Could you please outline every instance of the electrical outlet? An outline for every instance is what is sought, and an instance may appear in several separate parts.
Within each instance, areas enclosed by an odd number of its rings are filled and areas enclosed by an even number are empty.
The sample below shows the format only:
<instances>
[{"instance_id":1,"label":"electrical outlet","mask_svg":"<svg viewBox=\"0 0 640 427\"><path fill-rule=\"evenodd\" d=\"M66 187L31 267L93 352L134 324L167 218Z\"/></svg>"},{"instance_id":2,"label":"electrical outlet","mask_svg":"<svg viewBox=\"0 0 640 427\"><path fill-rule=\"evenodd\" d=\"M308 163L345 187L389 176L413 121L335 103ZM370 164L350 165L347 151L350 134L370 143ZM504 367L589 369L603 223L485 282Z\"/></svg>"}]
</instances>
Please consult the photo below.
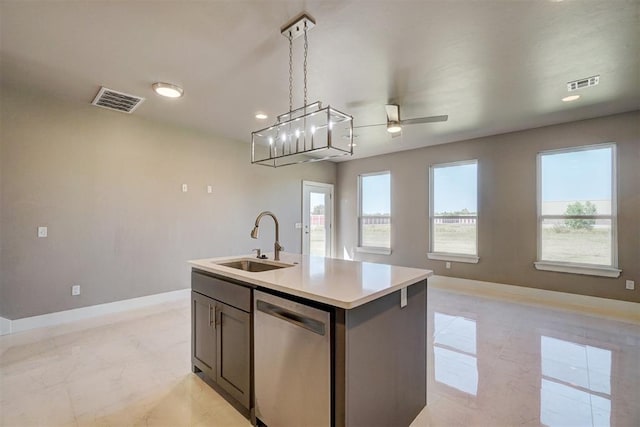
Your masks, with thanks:
<instances>
[{"instance_id":1,"label":"electrical outlet","mask_svg":"<svg viewBox=\"0 0 640 427\"><path fill-rule=\"evenodd\" d=\"M401 308L405 307L407 304L407 288L405 287L403 288L401 288L401 302L400 304Z\"/></svg>"},{"instance_id":2,"label":"electrical outlet","mask_svg":"<svg viewBox=\"0 0 640 427\"><path fill-rule=\"evenodd\" d=\"M38 227L38 234L37 234L39 238L43 238L47 237L48 233L48 228L43 226L39 226L41 227Z\"/></svg>"},{"instance_id":3,"label":"electrical outlet","mask_svg":"<svg viewBox=\"0 0 640 427\"><path fill-rule=\"evenodd\" d=\"M295 224L295 229L302 229L302 223L298 222L296 223Z\"/></svg>"},{"instance_id":4,"label":"electrical outlet","mask_svg":"<svg viewBox=\"0 0 640 427\"><path fill-rule=\"evenodd\" d=\"M182 192L187 192L188 190L188 185L186 184L182 184Z\"/></svg>"},{"instance_id":5,"label":"electrical outlet","mask_svg":"<svg viewBox=\"0 0 640 427\"><path fill-rule=\"evenodd\" d=\"M71 288L71 295L74 296L80 295L80 285L73 285Z\"/></svg>"},{"instance_id":6,"label":"electrical outlet","mask_svg":"<svg viewBox=\"0 0 640 427\"><path fill-rule=\"evenodd\" d=\"M451 267L451 262L446 262L445 264L445 268L448 269L452 268Z\"/></svg>"},{"instance_id":7,"label":"electrical outlet","mask_svg":"<svg viewBox=\"0 0 640 427\"><path fill-rule=\"evenodd\" d=\"M635 282L632 280L626 280L626 289L629 290L634 290L635 288Z\"/></svg>"},{"instance_id":8,"label":"electrical outlet","mask_svg":"<svg viewBox=\"0 0 640 427\"><path fill-rule=\"evenodd\" d=\"M212 187L213 186L209 185L207 187L207 193L210 194L212 193Z\"/></svg>"}]
</instances>

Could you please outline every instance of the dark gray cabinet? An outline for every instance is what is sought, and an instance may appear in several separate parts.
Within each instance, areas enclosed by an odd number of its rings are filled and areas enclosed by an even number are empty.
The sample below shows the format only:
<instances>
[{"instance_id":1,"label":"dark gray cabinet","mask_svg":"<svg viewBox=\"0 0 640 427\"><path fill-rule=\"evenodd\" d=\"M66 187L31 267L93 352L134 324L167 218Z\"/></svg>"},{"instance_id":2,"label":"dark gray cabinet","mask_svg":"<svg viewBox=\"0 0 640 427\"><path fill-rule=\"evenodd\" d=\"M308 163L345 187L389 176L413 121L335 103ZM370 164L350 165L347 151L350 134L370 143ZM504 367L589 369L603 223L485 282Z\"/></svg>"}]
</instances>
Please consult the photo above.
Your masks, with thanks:
<instances>
[{"instance_id":1,"label":"dark gray cabinet","mask_svg":"<svg viewBox=\"0 0 640 427\"><path fill-rule=\"evenodd\" d=\"M194 372L202 371L209 379L247 410L251 407L251 385L250 381L251 363L251 289L234 283L194 271L192 275L192 363Z\"/></svg>"},{"instance_id":2,"label":"dark gray cabinet","mask_svg":"<svg viewBox=\"0 0 640 427\"><path fill-rule=\"evenodd\" d=\"M218 384L247 408L249 408L250 370L250 314L225 304L220 304L217 314L218 325L217 330L217 338L216 379Z\"/></svg>"},{"instance_id":3,"label":"dark gray cabinet","mask_svg":"<svg viewBox=\"0 0 640 427\"><path fill-rule=\"evenodd\" d=\"M192 357L194 362L194 366L211 378L215 380L216 372L217 341L215 325L216 305L215 300L192 291Z\"/></svg>"}]
</instances>

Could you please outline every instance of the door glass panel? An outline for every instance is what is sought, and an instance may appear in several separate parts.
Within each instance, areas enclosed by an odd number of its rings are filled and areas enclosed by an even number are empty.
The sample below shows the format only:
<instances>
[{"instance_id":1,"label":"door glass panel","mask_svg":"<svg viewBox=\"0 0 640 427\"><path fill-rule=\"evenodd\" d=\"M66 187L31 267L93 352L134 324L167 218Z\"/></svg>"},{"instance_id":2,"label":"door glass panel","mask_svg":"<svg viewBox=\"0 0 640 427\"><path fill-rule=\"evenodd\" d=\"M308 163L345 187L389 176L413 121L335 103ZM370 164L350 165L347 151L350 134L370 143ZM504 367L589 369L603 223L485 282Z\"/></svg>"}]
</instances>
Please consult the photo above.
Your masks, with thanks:
<instances>
[{"instance_id":1,"label":"door glass panel","mask_svg":"<svg viewBox=\"0 0 640 427\"><path fill-rule=\"evenodd\" d=\"M332 257L332 234L333 202L332 198L333 190L333 185L329 184L307 182L303 182L302 243L302 253L306 255L325 257Z\"/></svg>"},{"instance_id":2,"label":"door glass panel","mask_svg":"<svg viewBox=\"0 0 640 427\"><path fill-rule=\"evenodd\" d=\"M314 192L310 191L310 214L309 221L310 243L310 255L326 257L327 239L326 203L326 197L325 193Z\"/></svg>"}]
</instances>

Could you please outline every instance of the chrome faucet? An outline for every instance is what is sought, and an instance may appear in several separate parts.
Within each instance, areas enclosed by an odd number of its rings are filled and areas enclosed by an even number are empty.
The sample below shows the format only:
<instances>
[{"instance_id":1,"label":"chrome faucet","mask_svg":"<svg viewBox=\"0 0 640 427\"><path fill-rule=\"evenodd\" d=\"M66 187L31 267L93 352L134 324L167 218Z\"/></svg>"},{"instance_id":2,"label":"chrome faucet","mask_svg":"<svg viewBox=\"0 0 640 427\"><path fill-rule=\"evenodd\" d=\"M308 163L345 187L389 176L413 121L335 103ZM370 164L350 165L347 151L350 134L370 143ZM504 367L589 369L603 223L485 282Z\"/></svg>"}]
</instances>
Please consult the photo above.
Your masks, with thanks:
<instances>
[{"instance_id":1,"label":"chrome faucet","mask_svg":"<svg viewBox=\"0 0 640 427\"><path fill-rule=\"evenodd\" d=\"M274 255L274 260L279 261L279 254L281 250L284 250L284 247L281 246L279 242L279 225L278 221L276 217L271 211L265 211L260 213L256 219L254 228L251 232L251 237L256 240L258 236L258 231L259 223L262 217L266 215L271 216L275 223L275 234Z\"/></svg>"}]
</instances>

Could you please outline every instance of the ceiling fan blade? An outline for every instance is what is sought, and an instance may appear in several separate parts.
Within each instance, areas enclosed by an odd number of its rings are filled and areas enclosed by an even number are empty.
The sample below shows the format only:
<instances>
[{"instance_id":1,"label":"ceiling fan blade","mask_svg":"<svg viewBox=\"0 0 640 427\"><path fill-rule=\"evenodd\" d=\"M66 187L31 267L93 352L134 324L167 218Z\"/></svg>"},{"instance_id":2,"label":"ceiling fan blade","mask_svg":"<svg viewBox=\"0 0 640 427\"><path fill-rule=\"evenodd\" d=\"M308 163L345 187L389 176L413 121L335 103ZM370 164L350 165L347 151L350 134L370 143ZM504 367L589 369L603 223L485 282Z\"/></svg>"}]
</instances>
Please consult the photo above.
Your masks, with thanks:
<instances>
[{"instance_id":1,"label":"ceiling fan blade","mask_svg":"<svg viewBox=\"0 0 640 427\"><path fill-rule=\"evenodd\" d=\"M448 115L441 115L439 116L434 116L417 118L411 119L403 120L400 122L402 125L409 124L421 124L426 123L443 122L448 120Z\"/></svg>"},{"instance_id":2,"label":"ceiling fan blade","mask_svg":"<svg viewBox=\"0 0 640 427\"><path fill-rule=\"evenodd\" d=\"M372 127L379 126L385 126L388 124L386 123L382 123L378 124L374 124L366 125L356 126L352 127L355 129L360 128Z\"/></svg>"},{"instance_id":3,"label":"ceiling fan blade","mask_svg":"<svg viewBox=\"0 0 640 427\"><path fill-rule=\"evenodd\" d=\"M385 106L387 117L387 121L390 122L399 122L400 120L399 105L395 104L387 104Z\"/></svg>"}]
</instances>

